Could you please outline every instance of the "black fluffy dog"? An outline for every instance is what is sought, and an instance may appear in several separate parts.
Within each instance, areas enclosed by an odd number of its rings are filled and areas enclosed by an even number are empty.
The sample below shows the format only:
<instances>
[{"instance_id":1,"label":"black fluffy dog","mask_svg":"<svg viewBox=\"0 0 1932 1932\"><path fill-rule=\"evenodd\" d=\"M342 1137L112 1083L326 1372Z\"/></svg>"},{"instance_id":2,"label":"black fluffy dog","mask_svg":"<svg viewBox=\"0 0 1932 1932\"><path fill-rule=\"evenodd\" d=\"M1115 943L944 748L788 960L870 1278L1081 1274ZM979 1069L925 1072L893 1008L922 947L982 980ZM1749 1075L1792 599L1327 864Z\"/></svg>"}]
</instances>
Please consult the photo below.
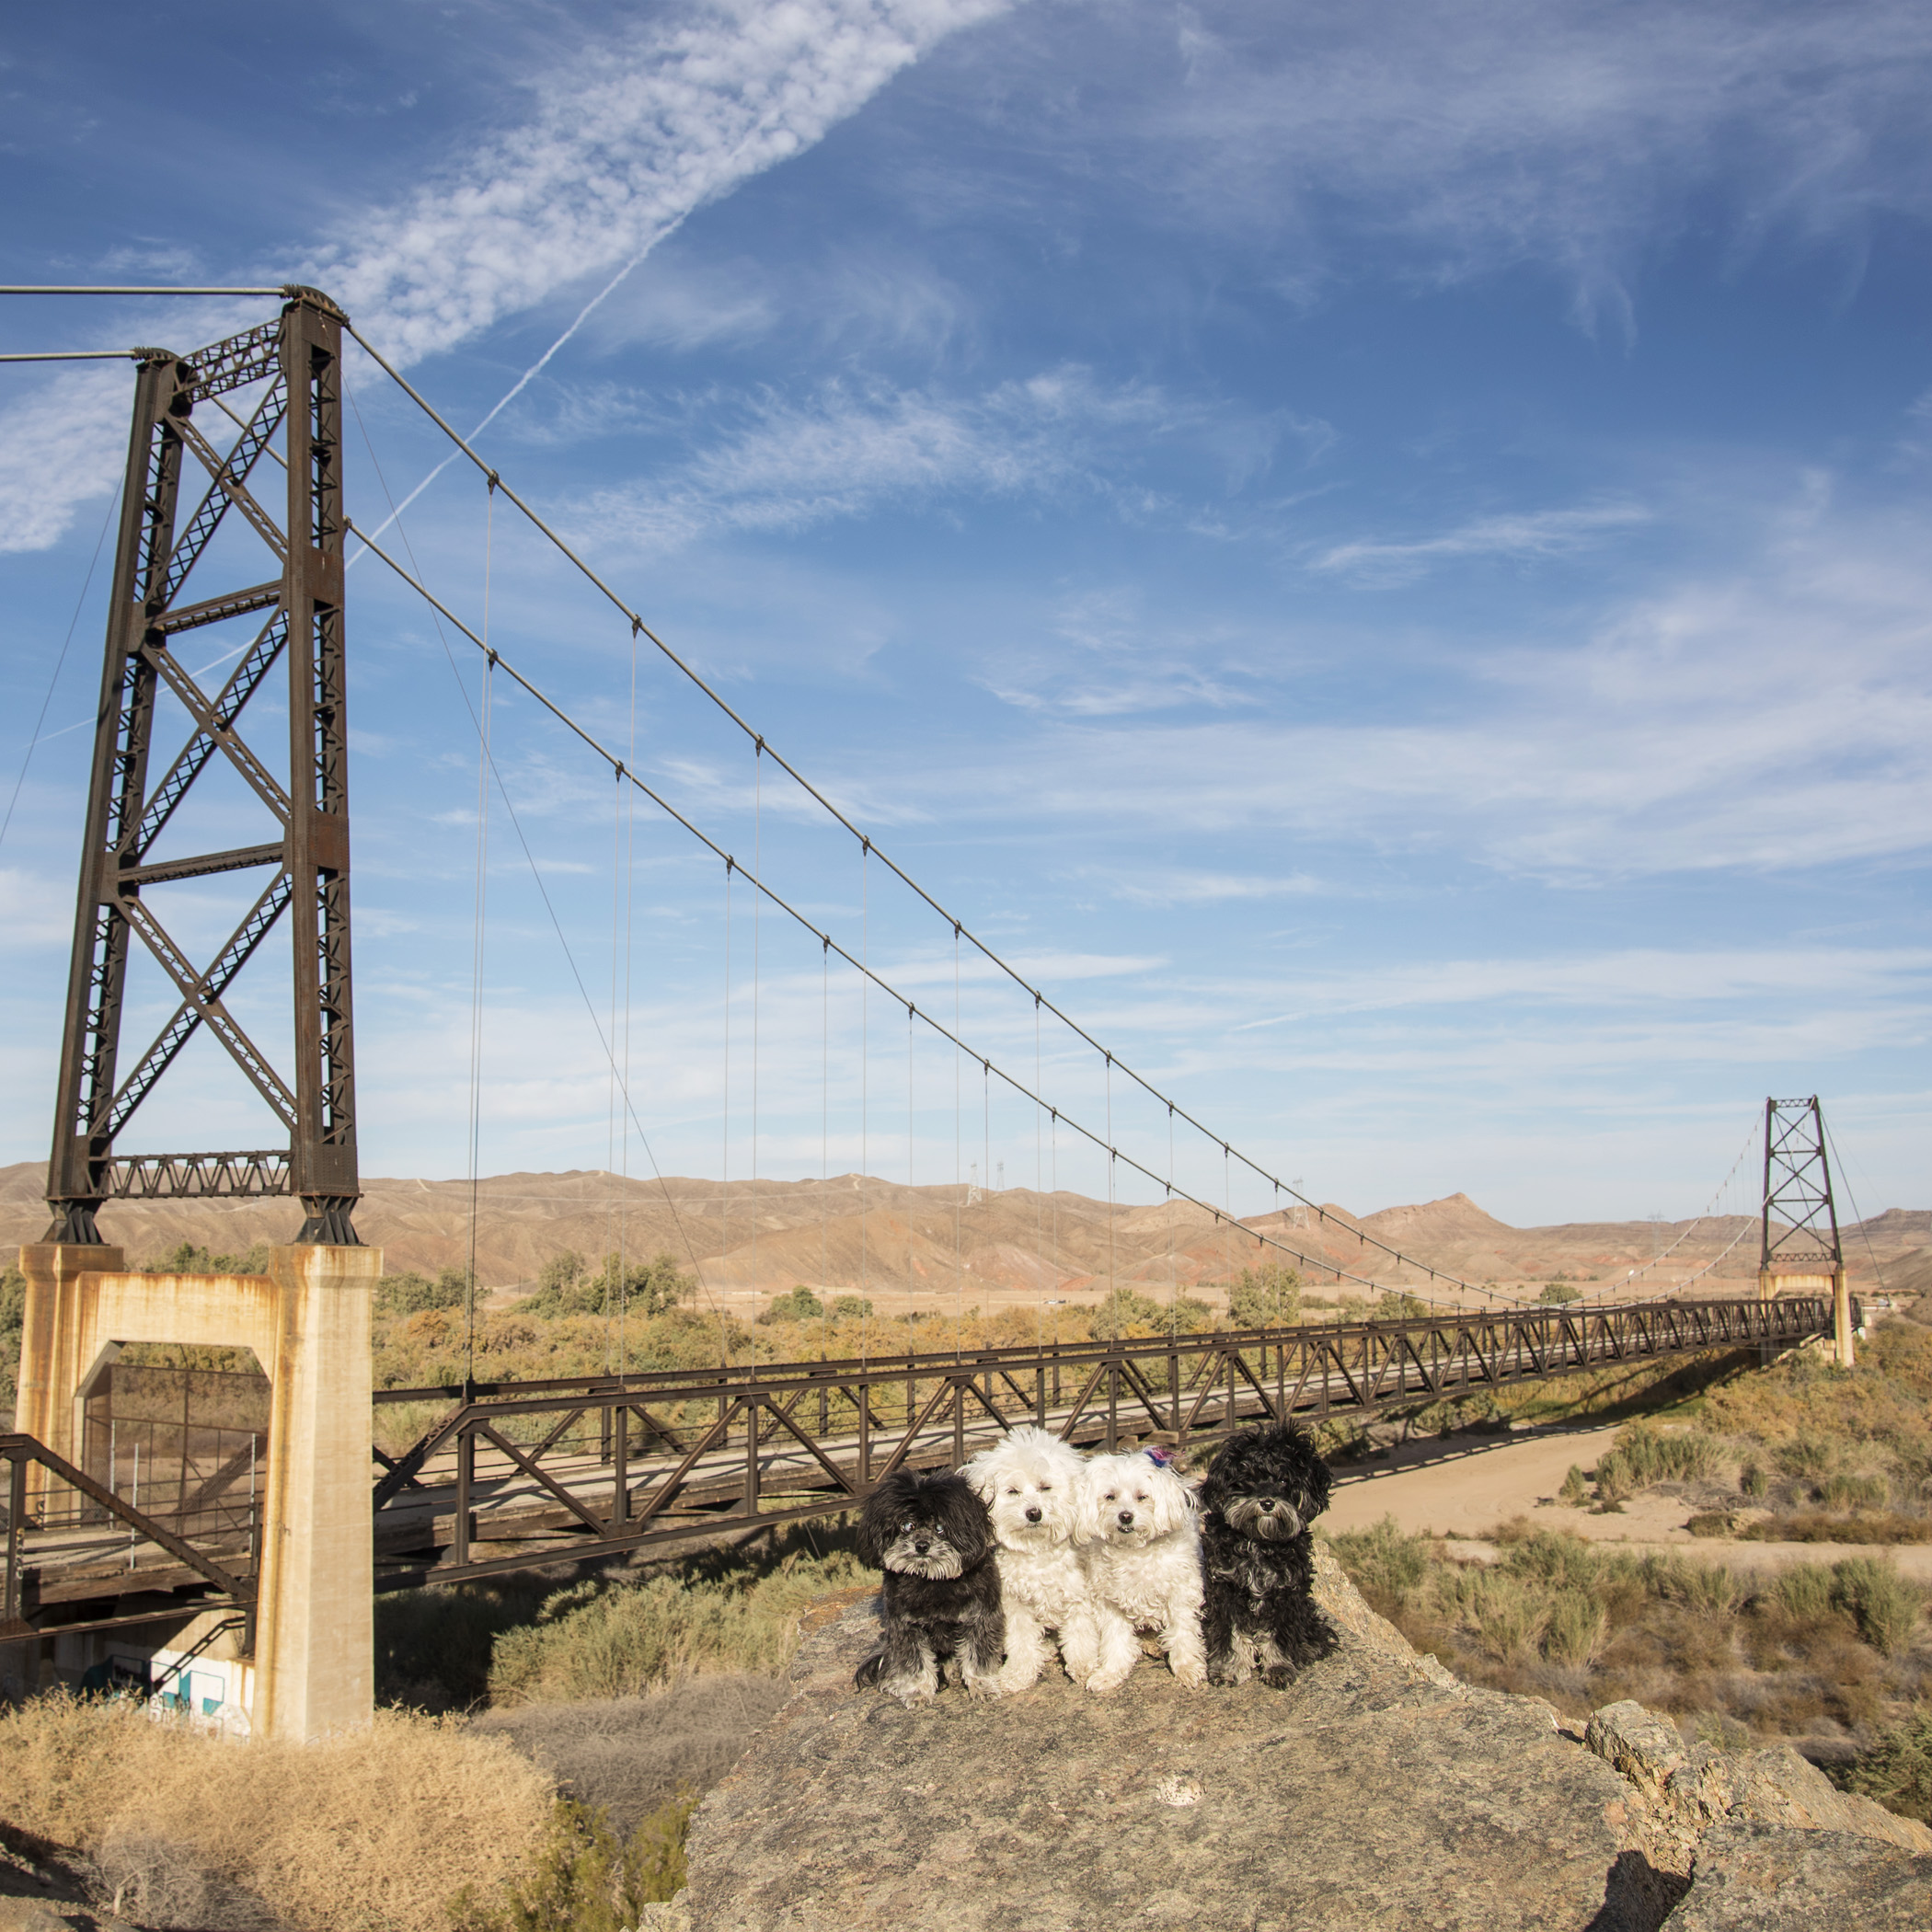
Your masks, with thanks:
<instances>
[{"instance_id":1,"label":"black fluffy dog","mask_svg":"<svg viewBox=\"0 0 1932 1932\"><path fill-rule=\"evenodd\" d=\"M859 1687L876 1686L905 1701L931 1696L944 1684L948 1662L957 1660L965 1687L990 1692L1002 1666L1006 1629L988 1508L965 1479L951 1471L925 1476L901 1469L884 1479L864 1506L857 1534L858 1555L883 1569L881 1648L861 1662L854 1679Z\"/></svg>"},{"instance_id":2,"label":"black fluffy dog","mask_svg":"<svg viewBox=\"0 0 1932 1932\"><path fill-rule=\"evenodd\" d=\"M1202 1624L1210 1682L1237 1685L1257 1674L1276 1689L1290 1684L1302 1668L1332 1651L1337 1638L1312 1600L1313 1566L1309 1524L1329 1501L1330 1477L1306 1432L1293 1424L1250 1428L1235 1434L1213 1457L1199 1492L1204 1587Z\"/></svg>"}]
</instances>

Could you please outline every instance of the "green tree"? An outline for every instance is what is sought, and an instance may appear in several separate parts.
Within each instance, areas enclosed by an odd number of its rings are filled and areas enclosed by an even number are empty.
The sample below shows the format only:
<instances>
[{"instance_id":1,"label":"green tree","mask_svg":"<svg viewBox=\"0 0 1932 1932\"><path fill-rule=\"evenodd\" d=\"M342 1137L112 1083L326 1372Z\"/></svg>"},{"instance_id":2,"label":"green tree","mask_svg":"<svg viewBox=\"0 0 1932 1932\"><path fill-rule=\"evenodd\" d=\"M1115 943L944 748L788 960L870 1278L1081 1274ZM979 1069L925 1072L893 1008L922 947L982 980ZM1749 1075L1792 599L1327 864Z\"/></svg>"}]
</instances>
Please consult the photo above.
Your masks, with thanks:
<instances>
[{"instance_id":1,"label":"green tree","mask_svg":"<svg viewBox=\"0 0 1932 1932\"><path fill-rule=\"evenodd\" d=\"M1128 1287L1119 1285L1101 1300L1090 1318L1090 1334L1096 1339L1113 1340L1133 1332L1157 1333L1166 1331L1166 1312L1158 1302Z\"/></svg>"},{"instance_id":2,"label":"green tree","mask_svg":"<svg viewBox=\"0 0 1932 1932\"><path fill-rule=\"evenodd\" d=\"M148 1273L236 1274L265 1274L269 1264L270 1243L259 1241L240 1254L217 1253L186 1239L176 1248L144 1263L142 1271Z\"/></svg>"},{"instance_id":3,"label":"green tree","mask_svg":"<svg viewBox=\"0 0 1932 1932\"><path fill-rule=\"evenodd\" d=\"M26 1280L18 1267L10 1263L0 1276L0 1409L10 1416L17 1399L18 1365L24 1323Z\"/></svg>"},{"instance_id":4,"label":"green tree","mask_svg":"<svg viewBox=\"0 0 1932 1932\"><path fill-rule=\"evenodd\" d=\"M1547 1283L1540 1293L1539 1301L1547 1305L1563 1305L1581 1300L1581 1289L1560 1278Z\"/></svg>"},{"instance_id":5,"label":"green tree","mask_svg":"<svg viewBox=\"0 0 1932 1932\"><path fill-rule=\"evenodd\" d=\"M836 1296L832 1305L831 1313L834 1318L845 1319L868 1318L874 1314L874 1306L870 1299L850 1294Z\"/></svg>"},{"instance_id":6,"label":"green tree","mask_svg":"<svg viewBox=\"0 0 1932 1932\"><path fill-rule=\"evenodd\" d=\"M614 1251L605 1256L602 1268L592 1275L583 1257L567 1249L546 1263L539 1277L539 1288L523 1305L523 1313L546 1317L616 1314L620 1307L647 1318L664 1314L696 1293L696 1279L681 1272L671 1254L662 1251L649 1260L624 1259Z\"/></svg>"},{"instance_id":7,"label":"green tree","mask_svg":"<svg viewBox=\"0 0 1932 1932\"><path fill-rule=\"evenodd\" d=\"M1283 1326L1299 1320L1304 1282L1296 1271L1271 1261L1258 1269L1244 1269L1229 1287L1230 1319L1237 1328L1259 1328Z\"/></svg>"},{"instance_id":8,"label":"green tree","mask_svg":"<svg viewBox=\"0 0 1932 1932\"><path fill-rule=\"evenodd\" d=\"M1384 1292L1379 1298L1373 1312L1374 1318L1380 1320L1406 1320L1425 1319L1432 1312L1430 1305L1408 1292Z\"/></svg>"},{"instance_id":9,"label":"green tree","mask_svg":"<svg viewBox=\"0 0 1932 1932\"><path fill-rule=\"evenodd\" d=\"M756 1319L762 1326L778 1322L799 1322L818 1317L825 1313L824 1305L811 1290L803 1284L799 1284L788 1293L775 1296L767 1308Z\"/></svg>"},{"instance_id":10,"label":"green tree","mask_svg":"<svg viewBox=\"0 0 1932 1932\"><path fill-rule=\"evenodd\" d=\"M413 1271L383 1277L377 1285L375 1300L378 1312L405 1316L427 1310L460 1307L466 1303L469 1280L466 1270L445 1266L433 1281Z\"/></svg>"}]
</instances>

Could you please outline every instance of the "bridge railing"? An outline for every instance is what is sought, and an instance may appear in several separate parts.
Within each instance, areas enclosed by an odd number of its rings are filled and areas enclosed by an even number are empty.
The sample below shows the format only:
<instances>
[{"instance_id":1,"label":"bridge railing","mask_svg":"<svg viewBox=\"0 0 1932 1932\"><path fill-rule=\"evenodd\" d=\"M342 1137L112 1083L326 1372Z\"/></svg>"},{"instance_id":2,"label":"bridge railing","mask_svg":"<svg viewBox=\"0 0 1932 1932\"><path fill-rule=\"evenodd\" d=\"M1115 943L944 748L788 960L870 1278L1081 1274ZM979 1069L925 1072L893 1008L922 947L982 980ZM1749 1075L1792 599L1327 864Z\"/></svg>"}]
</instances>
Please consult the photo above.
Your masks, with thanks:
<instances>
[{"instance_id":1,"label":"bridge railing","mask_svg":"<svg viewBox=\"0 0 1932 1932\"><path fill-rule=\"evenodd\" d=\"M5 1512L5 1569L0 1589L0 1643L42 1635L152 1623L213 1607L253 1609L256 1556L252 1522L224 1524L219 1534L188 1536L88 1475L29 1434L0 1434L0 1491ZM109 1599L118 1605L113 1615L88 1616L87 1607Z\"/></svg>"},{"instance_id":2,"label":"bridge railing","mask_svg":"<svg viewBox=\"0 0 1932 1932\"><path fill-rule=\"evenodd\" d=\"M375 1492L378 1576L386 1588L477 1575L835 1513L850 1508L894 1467L954 1465L1017 1423L1034 1422L1079 1445L1112 1448L1128 1440L1183 1445L1259 1419L1320 1422L1608 1364L1755 1345L1785 1348L1832 1329L1828 1297L1770 1301L1727 1299L1530 1309L959 1351L744 1364L380 1392L379 1405L447 1398L451 1409L401 1457L385 1457Z\"/></svg>"}]
</instances>

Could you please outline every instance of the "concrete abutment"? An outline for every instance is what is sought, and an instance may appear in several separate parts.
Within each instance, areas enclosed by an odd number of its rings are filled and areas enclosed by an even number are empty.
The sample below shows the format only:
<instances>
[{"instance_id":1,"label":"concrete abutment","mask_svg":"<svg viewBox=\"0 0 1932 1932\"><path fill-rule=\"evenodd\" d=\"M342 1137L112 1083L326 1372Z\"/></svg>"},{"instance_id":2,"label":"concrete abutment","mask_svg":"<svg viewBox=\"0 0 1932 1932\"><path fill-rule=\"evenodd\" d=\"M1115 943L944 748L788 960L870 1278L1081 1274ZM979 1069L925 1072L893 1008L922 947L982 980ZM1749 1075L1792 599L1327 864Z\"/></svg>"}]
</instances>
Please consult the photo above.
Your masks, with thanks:
<instances>
[{"instance_id":1,"label":"concrete abutment","mask_svg":"<svg viewBox=\"0 0 1932 1932\"><path fill-rule=\"evenodd\" d=\"M258 1517L259 1556L249 1722L256 1734L302 1742L368 1724L373 1712L373 1568L370 1419L373 1300L382 1266L381 1250L354 1246L294 1245L272 1249L266 1275L145 1274L128 1271L118 1248L49 1243L23 1246L19 1259L27 1290L17 1427L75 1465L82 1463L81 1396L96 1367L117 1345L138 1341L250 1349L271 1385L267 1463Z\"/></svg>"}]
</instances>

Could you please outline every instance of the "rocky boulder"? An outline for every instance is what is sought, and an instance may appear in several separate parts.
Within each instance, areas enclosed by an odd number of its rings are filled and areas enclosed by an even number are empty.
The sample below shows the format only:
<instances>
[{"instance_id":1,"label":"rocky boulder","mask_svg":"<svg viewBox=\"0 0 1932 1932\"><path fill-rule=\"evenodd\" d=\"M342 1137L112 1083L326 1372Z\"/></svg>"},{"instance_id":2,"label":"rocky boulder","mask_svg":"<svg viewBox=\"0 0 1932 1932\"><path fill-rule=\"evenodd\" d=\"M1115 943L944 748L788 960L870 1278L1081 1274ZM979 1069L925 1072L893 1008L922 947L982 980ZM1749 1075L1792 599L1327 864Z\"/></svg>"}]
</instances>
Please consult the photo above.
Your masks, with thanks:
<instances>
[{"instance_id":1,"label":"rocky boulder","mask_svg":"<svg viewBox=\"0 0 1932 1932\"><path fill-rule=\"evenodd\" d=\"M821 1607L792 1669L793 1696L695 1816L689 1844L690 1889L651 1921L671 1932L1121 1932L1137 1927L1240 1932L1479 1932L1573 1927L1582 1932L1710 1932L1830 1924L1848 1930L1927 1924L1932 1834L1833 1786L1789 1751L1726 1754L1685 1745L1674 1726L1633 1704L1605 1708L1581 1739L1541 1701L1473 1689L1409 1646L1319 1551L1317 1593L1342 1639L1339 1650L1283 1694L1258 1685L1189 1693L1150 1657L1121 1693L1097 1698L1059 1679L990 1703L954 1690L914 1709L852 1687L851 1673L876 1636L876 1599L866 1591Z\"/></svg>"}]
</instances>

